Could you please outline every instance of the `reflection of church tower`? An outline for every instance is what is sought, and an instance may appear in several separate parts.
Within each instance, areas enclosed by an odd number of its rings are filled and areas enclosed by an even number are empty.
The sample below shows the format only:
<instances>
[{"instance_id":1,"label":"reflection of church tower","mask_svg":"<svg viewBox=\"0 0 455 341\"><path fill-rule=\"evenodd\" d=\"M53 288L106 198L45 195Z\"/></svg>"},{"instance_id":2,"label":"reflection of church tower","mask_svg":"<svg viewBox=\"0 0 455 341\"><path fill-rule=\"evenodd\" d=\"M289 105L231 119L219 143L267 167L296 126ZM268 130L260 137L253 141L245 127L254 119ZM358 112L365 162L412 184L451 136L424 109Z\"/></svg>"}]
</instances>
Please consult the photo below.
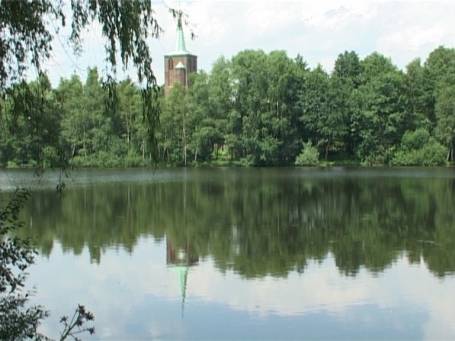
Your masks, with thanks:
<instances>
[{"instance_id":1,"label":"reflection of church tower","mask_svg":"<svg viewBox=\"0 0 455 341\"><path fill-rule=\"evenodd\" d=\"M197 72L197 56L190 53L186 48L182 23L182 12L178 12L177 31L177 37L176 50L164 56L165 68L165 94L168 94L169 92L175 84L179 84L186 88L189 86L189 80L188 78L191 73Z\"/></svg>"},{"instance_id":2,"label":"reflection of church tower","mask_svg":"<svg viewBox=\"0 0 455 341\"><path fill-rule=\"evenodd\" d=\"M187 266L189 267L197 264L199 260L199 256L193 250L189 243L182 247L175 246L169 238L167 238L166 245L166 249L167 255L166 259L167 265L176 266Z\"/></svg>"},{"instance_id":3,"label":"reflection of church tower","mask_svg":"<svg viewBox=\"0 0 455 341\"><path fill-rule=\"evenodd\" d=\"M182 300L181 305L181 311L182 317L183 319L184 312L184 308L186 296L186 290L187 286L188 274L189 267L185 265L183 265L175 267L176 272L177 271L179 278L180 292Z\"/></svg>"},{"instance_id":4,"label":"reflection of church tower","mask_svg":"<svg viewBox=\"0 0 455 341\"><path fill-rule=\"evenodd\" d=\"M168 237L166 243L167 254L166 261L168 266L173 266L173 268L177 273L179 278L179 282L180 292L182 299L182 316L183 316L185 300L186 298L186 292L188 276L188 272L190 267L197 264L199 260L198 256L192 249L188 242L186 244L184 247L175 247Z\"/></svg>"}]
</instances>

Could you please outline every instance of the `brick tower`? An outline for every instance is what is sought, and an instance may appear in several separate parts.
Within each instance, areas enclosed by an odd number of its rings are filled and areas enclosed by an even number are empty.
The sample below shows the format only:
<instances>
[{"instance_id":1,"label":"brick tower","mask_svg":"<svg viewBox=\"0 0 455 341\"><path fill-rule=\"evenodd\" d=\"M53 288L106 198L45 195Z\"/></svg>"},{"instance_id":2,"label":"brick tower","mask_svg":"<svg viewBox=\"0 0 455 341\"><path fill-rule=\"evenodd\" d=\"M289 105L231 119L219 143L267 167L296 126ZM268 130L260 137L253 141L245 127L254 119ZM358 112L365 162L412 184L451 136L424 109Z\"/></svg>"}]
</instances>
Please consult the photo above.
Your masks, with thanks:
<instances>
[{"instance_id":1,"label":"brick tower","mask_svg":"<svg viewBox=\"0 0 455 341\"><path fill-rule=\"evenodd\" d=\"M182 14L181 11L178 15L177 28L177 37L176 50L164 56L165 70L165 94L167 95L175 84L180 84L184 87L187 88L189 84L189 80L188 78L191 73L197 72L197 56L192 54L186 49L183 29L182 24Z\"/></svg>"}]
</instances>

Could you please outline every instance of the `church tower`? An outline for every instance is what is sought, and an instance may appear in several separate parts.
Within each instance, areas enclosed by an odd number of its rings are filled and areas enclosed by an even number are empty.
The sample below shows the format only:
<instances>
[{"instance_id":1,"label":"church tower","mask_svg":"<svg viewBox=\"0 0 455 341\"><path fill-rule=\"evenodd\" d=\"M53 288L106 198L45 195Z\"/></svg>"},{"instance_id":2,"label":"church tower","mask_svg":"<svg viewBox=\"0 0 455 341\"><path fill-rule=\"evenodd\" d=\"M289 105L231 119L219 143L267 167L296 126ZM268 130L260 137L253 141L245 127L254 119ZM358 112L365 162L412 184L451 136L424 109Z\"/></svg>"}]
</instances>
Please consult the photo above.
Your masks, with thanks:
<instances>
[{"instance_id":1,"label":"church tower","mask_svg":"<svg viewBox=\"0 0 455 341\"><path fill-rule=\"evenodd\" d=\"M182 23L182 12L178 12L177 31L177 35L176 50L164 56L165 70L165 94L167 95L175 84L180 84L185 88L187 88L189 84L189 75L197 71L197 56L190 53L186 48Z\"/></svg>"}]
</instances>

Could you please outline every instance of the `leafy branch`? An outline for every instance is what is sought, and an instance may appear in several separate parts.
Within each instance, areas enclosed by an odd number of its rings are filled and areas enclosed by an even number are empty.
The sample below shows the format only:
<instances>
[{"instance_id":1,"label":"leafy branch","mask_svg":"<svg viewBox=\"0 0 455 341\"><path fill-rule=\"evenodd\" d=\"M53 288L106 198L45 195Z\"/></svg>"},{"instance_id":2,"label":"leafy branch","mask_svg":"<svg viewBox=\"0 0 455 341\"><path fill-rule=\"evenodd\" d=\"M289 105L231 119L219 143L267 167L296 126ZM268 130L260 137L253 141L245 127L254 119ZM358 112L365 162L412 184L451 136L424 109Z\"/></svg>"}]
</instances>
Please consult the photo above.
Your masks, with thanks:
<instances>
[{"instance_id":1,"label":"leafy branch","mask_svg":"<svg viewBox=\"0 0 455 341\"><path fill-rule=\"evenodd\" d=\"M87 332L91 335L94 334L95 330L94 326L88 327L85 326L86 323L94 320L94 316L91 312L87 311L85 307L80 304L75 311L70 321L69 316L63 316L59 322L64 325L64 329L61 334L60 341L66 340L67 338L71 338L77 341L80 340L77 336L83 333Z\"/></svg>"}]
</instances>

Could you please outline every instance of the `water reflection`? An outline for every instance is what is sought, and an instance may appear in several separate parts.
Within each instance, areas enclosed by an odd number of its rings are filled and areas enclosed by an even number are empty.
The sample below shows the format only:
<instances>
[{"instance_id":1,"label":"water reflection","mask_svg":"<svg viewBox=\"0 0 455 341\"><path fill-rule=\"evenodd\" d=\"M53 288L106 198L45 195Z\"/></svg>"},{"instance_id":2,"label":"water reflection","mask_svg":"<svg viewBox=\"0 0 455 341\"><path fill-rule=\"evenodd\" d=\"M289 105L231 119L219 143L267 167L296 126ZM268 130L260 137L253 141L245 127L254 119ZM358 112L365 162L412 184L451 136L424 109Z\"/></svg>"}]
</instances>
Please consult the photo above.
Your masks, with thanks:
<instances>
[{"instance_id":1,"label":"water reflection","mask_svg":"<svg viewBox=\"0 0 455 341\"><path fill-rule=\"evenodd\" d=\"M102 184L71 189L61 197L50 191L35 192L25 215L30 218L29 228L22 233L33 237L43 254L50 255L55 241L60 242L64 249L78 255L87 245L92 262L99 263L104 250L113 247L122 247L131 253L140 237L151 236L156 240L166 239L176 256L179 251L186 250L193 261L205 257L213 258L219 270L233 269L244 277L285 276L292 270L304 272L309 260L322 261L330 253L334 258L337 267L344 275L356 275L363 266L374 274L383 271L404 253L410 263L418 263L423 260L433 274L442 277L455 271L455 208L454 196L455 182L453 177L383 176L337 176L305 177L292 170L239 170L235 171L197 171L185 181L174 181L154 183Z\"/></svg>"},{"instance_id":2,"label":"water reflection","mask_svg":"<svg viewBox=\"0 0 455 341\"><path fill-rule=\"evenodd\" d=\"M384 339L455 339L455 216L454 203L455 177L451 170L433 171L370 171L309 171L277 169L175 171L163 174L136 174L132 178L128 172L107 175L115 182L105 182L102 172L88 182L69 187L62 197L49 189L36 190L24 213L28 225L20 233L33 238L43 256L31 270L30 283L38 286L37 302L45 304L54 314L43 326L43 332L52 336L58 332L58 316L67 314L78 301L87 304L96 314L97 337L104 339L315 339L362 339L374 337Z\"/></svg>"}]
</instances>

